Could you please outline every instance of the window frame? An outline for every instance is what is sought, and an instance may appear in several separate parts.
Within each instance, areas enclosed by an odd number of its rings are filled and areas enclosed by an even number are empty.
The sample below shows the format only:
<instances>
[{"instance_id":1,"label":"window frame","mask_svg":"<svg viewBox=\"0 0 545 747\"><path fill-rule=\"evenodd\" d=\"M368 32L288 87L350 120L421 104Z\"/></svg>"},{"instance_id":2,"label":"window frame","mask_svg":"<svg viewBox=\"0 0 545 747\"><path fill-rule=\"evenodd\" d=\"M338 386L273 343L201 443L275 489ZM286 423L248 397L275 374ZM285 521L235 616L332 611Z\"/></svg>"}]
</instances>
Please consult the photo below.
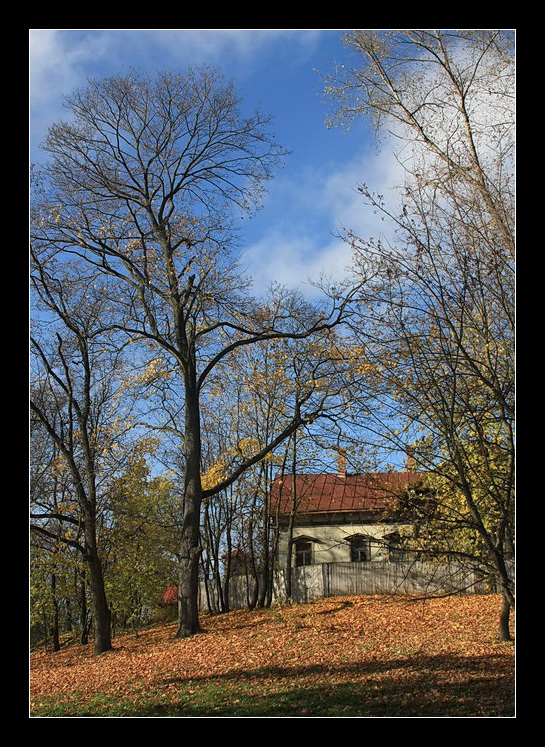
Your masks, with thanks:
<instances>
[{"instance_id":1,"label":"window frame","mask_svg":"<svg viewBox=\"0 0 545 747\"><path fill-rule=\"evenodd\" d=\"M350 546L350 562L359 563L373 562L373 544L375 547L381 545L380 540L369 535L358 533L347 538ZM362 553L366 554L364 558L355 556Z\"/></svg>"},{"instance_id":2,"label":"window frame","mask_svg":"<svg viewBox=\"0 0 545 747\"><path fill-rule=\"evenodd\" d=\"M294 538L293 545L293 554L295 567L305 567L313 564L313 542L311 538L305 537ZM304 545L304 549L300 548Z\"/></svg>"}]
</instances>

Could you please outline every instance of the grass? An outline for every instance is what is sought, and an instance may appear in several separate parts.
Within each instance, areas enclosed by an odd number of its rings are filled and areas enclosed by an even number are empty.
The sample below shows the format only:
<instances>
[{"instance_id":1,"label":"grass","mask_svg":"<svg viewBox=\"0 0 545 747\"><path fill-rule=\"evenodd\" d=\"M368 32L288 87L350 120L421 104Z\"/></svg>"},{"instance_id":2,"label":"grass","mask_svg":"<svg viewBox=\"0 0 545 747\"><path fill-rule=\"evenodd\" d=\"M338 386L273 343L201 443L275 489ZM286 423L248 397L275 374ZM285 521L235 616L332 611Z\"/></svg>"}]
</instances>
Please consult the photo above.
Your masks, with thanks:
<instances>
[{"instance_id":1,"label":"grass","mask_svg":"<svg viewBox=\"0 0 545 747\"><path fill-rule=\"evenodd\" d=\"M168 625L114 639L114 650L97 657L91 647L69 646L53 654L38 652L31 654L31 717L379 717L509 717L514 715L513 643L498 643L497 628L500 599L495 595L419 600L403 597L346 597L321 600L305 605L254 611L238 611L202 620L206 633L183 640L174 640L174 626Z\"/></svg>"}]
</instances>

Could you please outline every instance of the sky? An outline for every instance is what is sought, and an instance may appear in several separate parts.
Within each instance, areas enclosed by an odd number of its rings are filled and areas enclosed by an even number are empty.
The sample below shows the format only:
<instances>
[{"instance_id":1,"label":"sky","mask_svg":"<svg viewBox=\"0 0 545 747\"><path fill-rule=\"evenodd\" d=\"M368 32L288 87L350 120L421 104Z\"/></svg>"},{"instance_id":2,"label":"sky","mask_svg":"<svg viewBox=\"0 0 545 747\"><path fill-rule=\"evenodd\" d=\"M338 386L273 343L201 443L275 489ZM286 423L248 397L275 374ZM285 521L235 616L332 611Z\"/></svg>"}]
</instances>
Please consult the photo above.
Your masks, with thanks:
<instances>
[{"instance_id":1,"label":"sky","mask_svg":"<svg viewBox=\"0 0 545 747\"><path fill-rule=\"evenodd\" d=\"M243 225L241 267L254 279L254 291L258 296L273 281L312 295L311 281L324 276L338 281L351 263L348 245L338 238L343 229L350 229L361 236L376 235L381 229L373 212L365 210L355 189L362 183L384 194L395 181L398 172L392 153L387 149L379 151L369 124L360 121L348 131L325 126L332 104L323 97L323 73L330 71L334 64L352 64L350 52L342 42L343 29L166 29L29 29L29 154L32 164L45 159L38 147L51 124L66 117L62 97L85 85L88 79L123 74L134 67L151 74L163 68L183 70L205 64L218 67L228 79L232 79L248 110L258 109L274 118L272 129L278 142L291 153L270 185L260 213Z\"/></svg>"}]
</instances>

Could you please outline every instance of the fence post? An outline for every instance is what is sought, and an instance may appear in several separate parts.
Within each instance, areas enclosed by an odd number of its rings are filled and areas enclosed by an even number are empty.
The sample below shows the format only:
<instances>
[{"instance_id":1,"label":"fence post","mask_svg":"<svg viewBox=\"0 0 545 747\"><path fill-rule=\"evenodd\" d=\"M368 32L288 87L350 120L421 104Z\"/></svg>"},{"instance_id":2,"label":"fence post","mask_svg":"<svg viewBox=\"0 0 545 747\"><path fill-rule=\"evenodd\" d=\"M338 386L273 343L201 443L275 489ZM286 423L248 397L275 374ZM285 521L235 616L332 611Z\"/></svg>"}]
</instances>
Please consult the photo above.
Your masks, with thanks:
<instances>
[{"instance_id":1,"label":"fence post","mask_svg":"<svg viewBox=\"0 0 545 747\"><path fill-rule=\"evenodd\" d=\"M322 595L324 598L330 596L330 572L329 563L322 563Z\"/></svg>"}]
</instances>

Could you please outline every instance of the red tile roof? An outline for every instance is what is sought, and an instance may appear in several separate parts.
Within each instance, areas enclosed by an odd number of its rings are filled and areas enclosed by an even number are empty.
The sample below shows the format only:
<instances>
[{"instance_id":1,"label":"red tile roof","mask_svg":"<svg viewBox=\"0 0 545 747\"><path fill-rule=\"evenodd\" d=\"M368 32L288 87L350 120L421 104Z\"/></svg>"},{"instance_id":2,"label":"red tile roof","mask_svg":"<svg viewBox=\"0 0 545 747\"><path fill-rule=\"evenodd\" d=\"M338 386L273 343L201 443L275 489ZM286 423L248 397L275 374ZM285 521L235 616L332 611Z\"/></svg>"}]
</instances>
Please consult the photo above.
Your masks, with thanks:
<instances>
[{"instance_id":1,"label":"red tile roof","mask_svg":"<svg viewBox=\"0 0 545 747\"><path fill-rule=\"evenodd\" d=\"M317 474L297 475L295 479L295 491L297 507L297 514L321 514L331 512L347 512L352 511L381 512L395 507L396 499L406 491L408 487L422 484L424 473L415 472L359 474L358 475ZM271 491L271 510L282 515L289 514L293 506L293 475L285 475L274 480Z\"/></svg>"}]
</instances>

